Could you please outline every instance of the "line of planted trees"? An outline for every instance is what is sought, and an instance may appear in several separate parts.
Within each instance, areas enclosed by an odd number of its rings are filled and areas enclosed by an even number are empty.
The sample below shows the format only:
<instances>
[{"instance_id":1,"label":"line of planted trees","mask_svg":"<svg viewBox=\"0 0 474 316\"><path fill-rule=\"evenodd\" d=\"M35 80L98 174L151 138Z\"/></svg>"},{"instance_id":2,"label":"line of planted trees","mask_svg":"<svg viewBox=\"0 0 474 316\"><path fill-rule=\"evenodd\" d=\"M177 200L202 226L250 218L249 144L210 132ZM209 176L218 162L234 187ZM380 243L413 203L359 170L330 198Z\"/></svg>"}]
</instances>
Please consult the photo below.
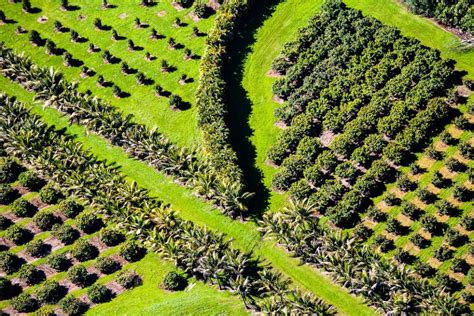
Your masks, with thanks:
<instances>
[{"instance_id":1,"label":"line of planted trees","mask_svg":"<svg viewBox=\"0 0 474 316\"><path fill-rule=\"evenodd\" d=\"M273 89L275 94L286 101L276 112L276 116L288 126L268 153L268 159L281 167L273 178L273 187L279 190L288 191L295 198L308 199L315 203L319 211L328 215L334 223L340 226L352 226L359 221L358 211L370 204L372 199L397 172L395 166L403 163L411 157L411 152L425 145L432 133L451 113L445 98L437 98L446 95L453 78L453 64L441 59L438 52L422 46L418 41L404 37L395 29L384 25L375 19L363 16L360 11L349 9L340 1L328 1L323 6L320 14L311 19L309 26L301 30L298 39L285 45L283 53L274 61L273 68L285 76L274 83Z\"/></svg>"},{"instance_id":2,"label":"line of planted trees","mask_svg":"<svg viewBox=\"0 0 474 316\"><path fill-rule=\"evenodd\" d=\"M35 99L43 101L46 106L50 106L68 115L70 122L84 125L88 129L107 139L114 145L122 147L128 154L147 163L156 169L176 178L180 182L194 189L195 193L217 205L224 213L234 218L238 216L244 216L248 209L247 202L252 195L245 191L245 187L233 177L226 177L224 171L216 167L211 159L197 159L194 151L174 145L164 136L155 129L150 130L144 125L135 123L132 115L125 116L121 111L99 99L78 91L76 83L70 83L65 80L62 74L45 67L40 67L32 63L30 59L16 53L2 44L0 48L0 67L4 76L18 83L28 90L36 92Z\"/></svg>"},{"instance_id":3,"label":"line of planted trees","mask_svg":"<svg viewBox=\"0 0 474 316\"><path fill-rule=\"evenodd\" d=\"M212 283L241 297L249 309L268 313L325 314L333 314L333 308L311 295L293 289L289 281L285 279L277 272L273 272L269 266L264 266L249 253L244 253L232 247L223 234L218 234L177 217L176 213L156 199L149 197L147 191L138 187L135 183L129 184L115 167L109 165L104 161L100 161L71 137L45 124L36 116L30 113L21 103L2 95L0 99L0 141L8 154L16 157L32 167L43 177L55 182L68 195L82 199L95 206L98 213L102 214L107 221L118 224L123 230L133 235L151 249L174 261L179 268L205 282Z\"/></svg>"},{"instance_id":4,"label":"line of planted trees","mask_svg":"<svg viewBox=\"0 0 474 316\"><path fill-rule=\"evenodd\" d=\"M457 28L474 35L474 0L403 0L414 13L432 17L444 24L452 27Z\"/></svg>"},{"instance_id":5,"label":"line of planted trees","mask_svg":"<svg viewBox=\"0 0 474 316\"><path fill-rule=\"evenodd\" d=\"M199 84L196 93L196 100L198 112L198 123L202 131L204 143L204 152L209 155L213 165L232 181L243 186L243 175L238 165L237 156L230 142L230 133L226 121L228 113L226 99L227 88L226 83L223 78L223 69L224 63L228 54L228 44L232 39L235 34L237 24L249 7L247 1L241 0L231 0L225 2L219 10L213 27L208 36L205 52L201 59Z\"/></svg>"},{"instance_id":6,"label":"line of planted trees","mask_svg":"<svg viewBox=\"0 0 474 316\"><path fill-rule=\"evenodd\" d=\"M306 201L293 202L289 206L278 212L265 214L263 220L266 235L274 237L294 255L300 258L303 262L311 264L329 273L334 281L347 288L351 293L363 296L369 303L387 314L417 314L421 313L455 315L461 315L469 312L469 306L462 304L442 287L432 286L427 279L420 278L410 269L403 264L396 263L385 259L368 247L360 245L356 240L339 231L335 232L329 229L313 217L314 206Z\"/></svg>"}]
</instances>

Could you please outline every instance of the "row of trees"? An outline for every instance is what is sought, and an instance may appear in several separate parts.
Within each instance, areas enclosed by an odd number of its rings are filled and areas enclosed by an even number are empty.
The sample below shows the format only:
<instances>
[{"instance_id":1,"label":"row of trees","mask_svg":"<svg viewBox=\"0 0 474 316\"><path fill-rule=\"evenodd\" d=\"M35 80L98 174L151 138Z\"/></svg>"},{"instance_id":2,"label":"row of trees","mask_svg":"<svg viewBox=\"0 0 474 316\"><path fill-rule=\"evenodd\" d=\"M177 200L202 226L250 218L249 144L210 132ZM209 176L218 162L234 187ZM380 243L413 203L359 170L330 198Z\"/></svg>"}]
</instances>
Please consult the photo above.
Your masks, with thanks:
<instances>
[{"instance_id":1,"label":"row of trees","mask_svg":"<svg viewBox=\"0 0 474 316\"><path fill-rule=\"evenodd\" d=\"M84 265L72 265L72 257L80 262L94 260L94 267L103 274L111 274L121 269L121 264L111 257L98 257L100 250L86 238L80 238L79 230L86 234L92 234L99 230L103 225L102 219L95 214L89 213L80 214L84 207L71 199L63 199L61 192L49 184L44 186L45 181L31 171L18 172L24 169L15 159L0 157L0 172L10 183L17 180L21 185L30 190L39 190L39 195L42 202L52 205L58 203L58 209L66 218L74 218L75 228L68 224L63 224L60 216L50 211L39 211L30 220L43 232L50 231L52 235L65 245L72 245L68 252L56 251L51 253L51 246L28 229L29 223L14 224L5 217L1 217L3 236L17 245L22 244L31 239L24 248L25 253L34 258L45 258L46 264L56 272L67 271L67 279L77 286L88 287L87 294L92 303L99 303L110 300L113 296L111 290L104 286L96 284L91 286L96 281L97 277L87 271ZM21 257L3 249L0 253L0 269L8 276L0 278L1 299L9 299L13 309L19 312L32 312L44 305L58 304L67 315L75 307L75 314L82 313L86 308L85 304L80 301L80 306L72 306L73 302L69 302L71 296L63 300L69 291L66 287L61 285L56 281L48 280L43 269L26 262ZM121 257L129 262L135 262L143 257L145 249L132 241L124 244L119 248L118 252ZM112 228L103 228L99 235L99 240L109 247L118 245L125 241L125 236L117 230ZM127 289L139 284L139 276L129 271L123 271L117 275L117 282ZM21 198L8 205L12 213L20 217L29 217L33 215L23 211L33 205ZM29 286L38 285L34 291L26 293L17 282L12 282L12 276Z\"/></svg>"},{"instance_id":2,"label":"row of trees","mask_svg":"<svg viewBox=\"0 0 474 316\"><path fill-rule=\"evenodd\" d=\"M210 157L210 162L214 170L218 172L220 178L235 184L239 192L245 192L242 173L238 165L237 156L230 142L230 135L226 120L228 112L226 106L226 84L223 78L223 71L224 61L228 53L228 44L233 38L237 24L247 10L247 3L239 0L226 1L220 8L213 27L208 36L206 49L200 63L200 79L196 94L196 101L198 112L198 123L203 133L204 153Z\"/></svg>"},{"instance_id":3,"label":"row of trees","mask_svg":"<svg viewBox=\"0 0 474 316\"><path fill-rule=\"evenodd\" d=\"M457 28L474 35L474 1L470 0L403 0L414 13L432 17L444 24L452 27Z\"/></svg>"},{"instance_id":4,"label":"row of trees","mask_svg":"<svg viewBox=\"0 0 474 316\"><path fill-rule=\"evenodd\" d=\"M15 156L36 169L45 178L52 179L69 195L73 195L86 201L97 208L98 213L105 217L108 223L117 223L120 227L152 249L175 261L176 265L187 273L207 282L213 282L221 287L241 296L248 308L265 312L275 312L290 311L295 313L308 314L314 313L331 314L333 309L319 300L290 288L289 282L266 266L262 266L250 253L243 253L233 248L224 235L215 233L183 220L159 201L149 197L147 191L138 187L135 183L129 184L116 168L96 159L92 154L82 149L80 144L70 137L45 125L39 118L29 113L23 105L2 95L0 111L0 127L2 131L3 145L7 153Z\"/></svg>"},{"instance_id":5,"label":"row of trees","mask_svg":"<svg viewBox=\"0 0 474 316\"><path fill-rule=\"evenodd\" d=\"M439 53L422 46L419 42L402 37L397 31L371 18L364 17L357 11L348 9L339 1L329 1L322 9L321 14L311 20L310 27L302 30L299 39L285 46L285 51L274 63L287 66L284 78L277 81L274 87L280 97L288 98L288 102L281 108L280 118L289 125L268 153L268 158L281 167L272 180L274 188L289 192L294 197L300 199L308 198L316 204L320 212L327 213L338 226L353 226L358 220L357 210L371 203L370 198L377 195L385 183L396 172L389 164L402 164L409 156L410 152L423 146L440 122L450 114L445 99L433 97L445 94L453 72L452 64L441 60ZM325 149L318 139L322 132L336 135Z\"/></svg>"},{"instance_id":6,"label":"row of trees","mask_svg":"<svg viewBox=\"0 0 474 316\"><path fill-rule=\"evenodd\" d=\"M372 305L378 308L384 313L394 314L405 313L444 313L452 315L459 315L469 312L469 306L461 304L442 287L436 287L432 285L425 279L421 279L410 269L403 264L396 264L383 258L368 247L362 246L354 239L349 238L345 233L334 232L318 222L312 215L315 207L306 201L296 202L292 201L291 205L277 213L267 213L264 217L265 231L266 235L274 237L296 256L300 257L303 262L309 263L328 272L332 277L334 281L348 288L350 292L364 297Z\"/></svg>"},{"instance_id":7,"label":"row of trees","mask_svg":"<svg viewBox=\"0 0 474 316\"><path fill-rule=\"evenodd\" d=\"M186 148L177 147L155 129L150 131L145 125L134 123L132 115L125 116L120 110L98 99L77 91L77 85L67 82L61 74L51 69L39 67L23 56L19 55L2 45L0 49L0 66L3 71L3 75L28 89L36 92L35 98L44 102L46 106L51 106L68 115L71 123L78 123L109 140L112 144L123 148L132 156L146 162L158 170L175 177L181 182L193 188L197 194L215 203L226 214L232 217L243 216L247 210L247 202L251 195L245 189L241 183L232 178L224 177L224 171L216 168L212 160L197 160L195 152Z\"/></svg>"}]
</instances>

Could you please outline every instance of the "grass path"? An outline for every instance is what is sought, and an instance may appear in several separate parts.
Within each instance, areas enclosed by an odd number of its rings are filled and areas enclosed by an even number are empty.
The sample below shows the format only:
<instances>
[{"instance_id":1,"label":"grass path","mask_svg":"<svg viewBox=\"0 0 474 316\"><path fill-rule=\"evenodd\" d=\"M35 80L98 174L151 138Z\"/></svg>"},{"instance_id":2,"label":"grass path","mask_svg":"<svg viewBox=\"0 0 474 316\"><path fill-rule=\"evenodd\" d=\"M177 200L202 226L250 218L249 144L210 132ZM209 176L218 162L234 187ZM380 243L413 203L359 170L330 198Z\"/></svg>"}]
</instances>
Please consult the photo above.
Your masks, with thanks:
<instances>
[{"instance_id":1,"label":"grass path","mask_svg":"<svg viewBox=\"0 0 474 316\"><path fill-rule=\"evenodd\" d=\"M55 109L45 108L40 104L31 102L33 95L27 92L18 85L12 83L4 77L0 77L0 85L4 91L12 95L16 95L20 101L30 104L34 112L42 117L45 122L67 130L71 134L76 135L77 139L100 158L116 164L121 167L121 171L130 180L136 181L139 185L149 190L152 196L156 196L167 203L171 203L172 207L182 218L193 221L197 225L206 226L214 230L226 233L233 241L233 245L243 250L253 250L255 254L294 281L296 286L302 289L308 290L336 307L341 313L351 315L374 315L373 310L365 305L357 298L349 294L342 288L332 283L331 280L312 267L305 265L300 265L297 259L291 258L282 248L278 247L270 240L261 240L256 224L250 222L242 223L238 221L234 221L221 214L215 209L192 195L188 190L141 162L131 159L119 148L110 145L103 139L95 135L86 133L83 127L76 125L69 125L66 117L60 115Z\"/></svg>"}]
</instances>

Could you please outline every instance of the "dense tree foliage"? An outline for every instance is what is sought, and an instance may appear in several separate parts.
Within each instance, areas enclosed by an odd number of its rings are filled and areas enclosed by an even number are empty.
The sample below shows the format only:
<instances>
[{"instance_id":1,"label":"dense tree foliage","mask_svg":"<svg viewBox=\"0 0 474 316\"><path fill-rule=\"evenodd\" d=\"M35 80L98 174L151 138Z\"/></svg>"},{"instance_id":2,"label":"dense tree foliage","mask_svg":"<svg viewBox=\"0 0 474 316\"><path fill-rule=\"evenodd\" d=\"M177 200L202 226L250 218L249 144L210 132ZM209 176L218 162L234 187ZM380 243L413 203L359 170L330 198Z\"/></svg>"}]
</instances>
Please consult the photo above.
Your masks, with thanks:
<instances>
[{"instance_id":1,"label":"dense tree foliage","mask_svg":"<svg viewBox=\"0 0 474 316\"><path fill-rule=\"evenodd\" d=\"M273 68L284 76L275 82L272 92L286 101L276 112L277 118L288 126L268 153L268 158L281 167L273 179L273 187L278 190L289 191L294 198L302 199L306 198L315 203L320 212L327 215L339 226L354 226L358 220L357 212L383 189L383 184L397 176L397 171L391 164L400 165L407 160L410 152L426 144L438 126L438 122L449 115L449 108L443 96L450 84L453 73L453 66L440 58L439 52L424 47L418 41L404 37L394 28L385 26L373 18L365 17L358 11L346 8L339 0L326 2L320 14L312 18L308 26L300 30L298 39L286 44L282 53L273 63ZM408 179L402 179L400 185L405 191L413 186ZM321 142L328 135L334 135L328 145L321 146Z\"/></svg>"},{"instance_id":2,"label":"dense tree foliage","mask_svg":"<svg viewBox=\"0 0 474 316\"><path fill-rule=\"evenodd\" d=\"M474 0L403 0L413 12L419 14L434 18L446 25L457 28L470 33L474 35Z\"/></svg>"}]
</instances>

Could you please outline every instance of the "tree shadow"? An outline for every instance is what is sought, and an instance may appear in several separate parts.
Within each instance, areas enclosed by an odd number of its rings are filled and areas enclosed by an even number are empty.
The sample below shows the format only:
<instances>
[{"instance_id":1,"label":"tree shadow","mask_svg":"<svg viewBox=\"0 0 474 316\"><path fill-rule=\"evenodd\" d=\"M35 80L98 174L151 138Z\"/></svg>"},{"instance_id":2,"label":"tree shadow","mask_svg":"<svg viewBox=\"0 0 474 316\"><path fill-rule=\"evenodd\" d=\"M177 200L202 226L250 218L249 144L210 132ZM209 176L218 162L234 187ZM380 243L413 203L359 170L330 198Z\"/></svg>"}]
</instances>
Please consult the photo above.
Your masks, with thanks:
<instances>
[{"instance_id":1,"label":"tree shadow","mask_svg":"<svg viewBox=\"0 0 474 316\"><path fill-rule=\"evenodd\" d=\"M231 52L230 57L224 68L224 77L228 87L227 95L228 111L227 122L230 132L231 143L238 157L238 163L243 173L245 182L249 191L256 193L249 206L249 216L254 219L259 219L269 204L270 190L264 186L262 172L256 165L256 149L250 139L254 132L249 124L249 117L252 112L252 104L242 84L245 58L251 51L252 46L255 41L255 34L264 21L272 14L276 6L281 0L264 0L255 3L252 9L252 14L244 19L241 26L237 29L241 30L230 44L229 51Z\"/></svg>"}]
</instances>

